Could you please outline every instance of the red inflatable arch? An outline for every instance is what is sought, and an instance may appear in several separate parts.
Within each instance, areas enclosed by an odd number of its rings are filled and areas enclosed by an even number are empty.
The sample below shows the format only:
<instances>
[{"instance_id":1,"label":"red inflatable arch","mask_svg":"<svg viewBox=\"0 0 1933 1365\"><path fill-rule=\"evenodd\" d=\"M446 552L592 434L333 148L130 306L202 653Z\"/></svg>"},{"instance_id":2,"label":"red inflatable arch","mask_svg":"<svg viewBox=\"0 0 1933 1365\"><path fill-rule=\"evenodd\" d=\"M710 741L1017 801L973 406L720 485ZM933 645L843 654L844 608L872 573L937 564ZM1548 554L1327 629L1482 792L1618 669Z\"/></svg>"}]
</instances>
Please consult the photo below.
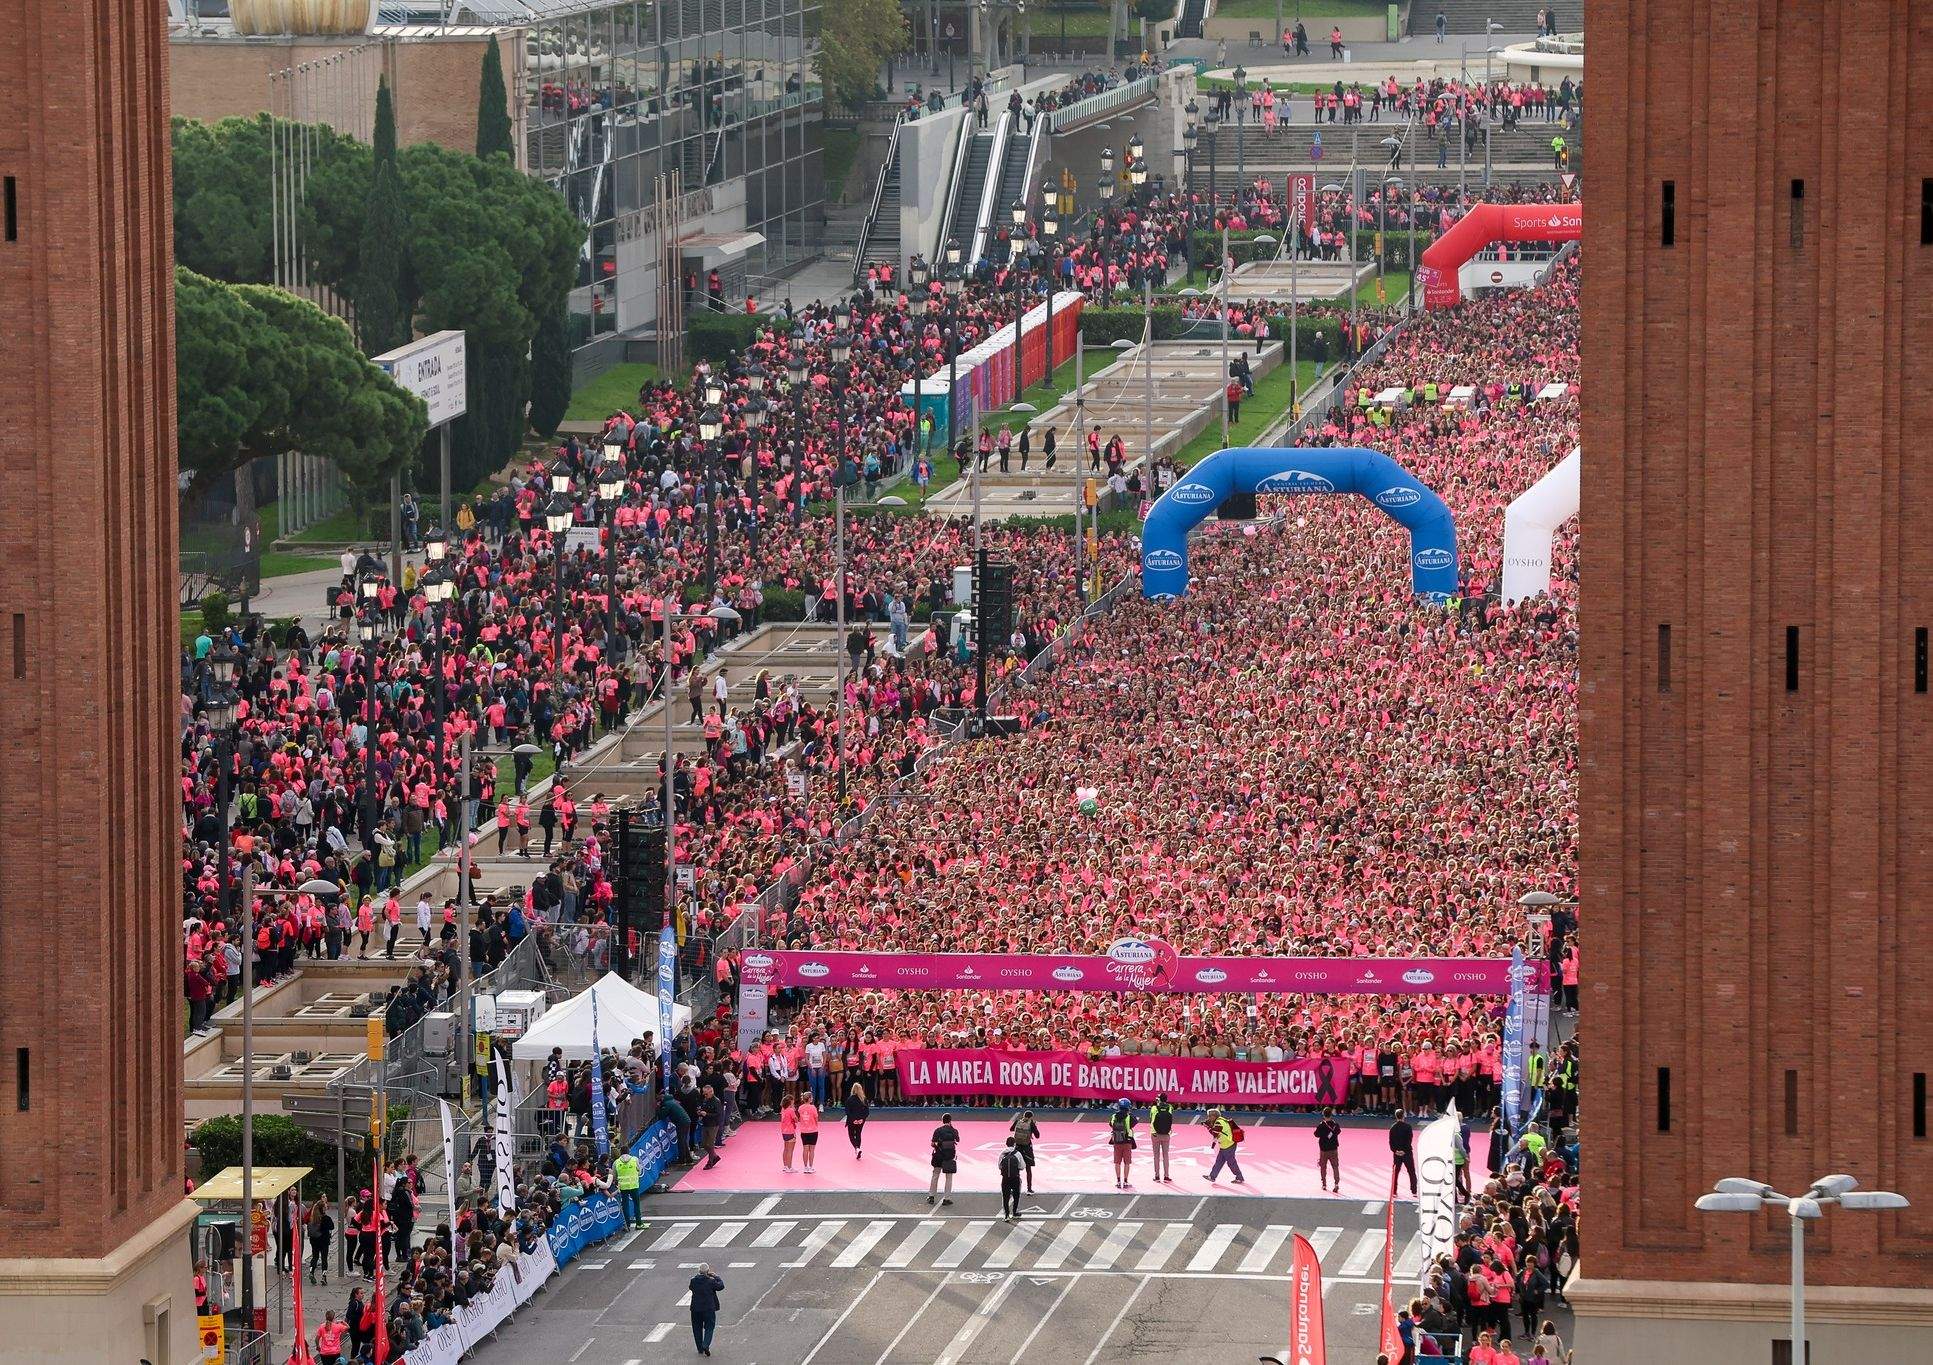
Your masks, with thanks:
<instances>
[{"instance_id":1,"label":"red inflatable arch","mask_svg":"<svg viewBox=\"0 0 1933 1365\"><path fill-rule=\"evenodd\" d=\"M1422 254L1417 283L1422 290L1426 308L1451 307L1461 302L1460 267L1491 242L1570 241L1581 238L1582 208L1579 202L1547 204L1478 203L1431 244Z\"/></svg>"}]
</instances>

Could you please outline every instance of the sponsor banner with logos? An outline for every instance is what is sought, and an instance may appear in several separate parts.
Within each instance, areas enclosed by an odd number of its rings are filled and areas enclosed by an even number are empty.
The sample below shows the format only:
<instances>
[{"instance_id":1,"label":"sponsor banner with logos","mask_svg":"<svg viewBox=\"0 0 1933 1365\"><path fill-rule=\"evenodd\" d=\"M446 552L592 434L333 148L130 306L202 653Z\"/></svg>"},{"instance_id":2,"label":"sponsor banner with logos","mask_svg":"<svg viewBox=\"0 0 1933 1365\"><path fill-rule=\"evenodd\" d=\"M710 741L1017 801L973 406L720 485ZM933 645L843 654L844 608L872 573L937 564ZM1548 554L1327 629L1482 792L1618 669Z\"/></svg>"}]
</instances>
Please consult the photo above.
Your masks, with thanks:
<instances>
[{"instance_id":1,"label":"sponsor banner with logos","mask_svg":"<svg viewBox=\"0 0 1933 1365\"><path fill-rule=\"evenodd\" d=\"M594 1194L572 1203L560 1211L548 1232L549 1242L556 1267L564 1268L586 1248L621 1230L623 1223L622 1211L618 1201L606 1195Z\"/></svg>"},{"instance_id":2,"label":"sponsor banner with logos","mask_svg":"<svg viewBox=\"0 0 1933 1365\"><path fill-rule=\"evenodd\" d=\"M1022 1098L1114 1099L1124 1095L1144 1102L1163 1092L1176 1104L1281 1105L1324 1105L1345 1103L1350 1075L1347 1057L1325 1057L1270 1063L1153 1056L1124 1056L1093 1059L1073 1050L1025 1051L978 1049L901 1048L897 1053L900 1087L907 1096L972 1094Z\"/></svg>"},{"instance_id":3,"label":"sponsor banner with logos","mask_svg":"<svg viewBox=\"0 0 1933 1365\"><path fill-rule=\"evenodd\" d=\"M1509 958L1396 958L1182 957L1157 940L1121 940L1105 954L1061 955L994 953L905 953L854 951L748 950L741 959L743 979L770 987L791 988L1058 990L1107 991L1137 990L1192 993L1429 994L1507 995L1510 989Z\"/></svg>"}]
</instances>

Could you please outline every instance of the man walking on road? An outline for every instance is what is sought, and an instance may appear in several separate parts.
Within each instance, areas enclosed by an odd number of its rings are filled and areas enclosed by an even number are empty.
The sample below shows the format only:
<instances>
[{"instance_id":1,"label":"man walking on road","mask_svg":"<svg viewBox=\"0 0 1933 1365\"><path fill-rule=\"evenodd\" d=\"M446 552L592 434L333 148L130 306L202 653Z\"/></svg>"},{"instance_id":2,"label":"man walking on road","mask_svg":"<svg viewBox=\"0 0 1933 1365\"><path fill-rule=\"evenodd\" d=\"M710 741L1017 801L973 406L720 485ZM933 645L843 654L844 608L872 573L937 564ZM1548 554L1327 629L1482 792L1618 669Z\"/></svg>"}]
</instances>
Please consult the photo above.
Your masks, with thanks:
<instances>
[{"instance_id":1,"label":"man walking on road","mask_svg":"<svg viewBox=\"0 0 1933 1365\"><path fill-rule=\"evenodd\" d=\"M942 1206L951 1205L954 1176L957 1172L957 1149L961 1136L952 1123L951 1114L943 1114L941 1125L934 1130L931 1139L931 1173L927 1203L931 1205L937 1201ZM942 1197L941 1186L944 1178L944 1192Z\"/></svg>"},{"instance_id":2,"label":"man walking on road","mask_svg":"<svg viewBox=\"0 0 1933 1365\"><path fill-rule=\"evenodd\" d=\"M1154 1170L1154 1179L1158 1182L1172 1182L1171 1156L1170 1152L1174 1110L1165 1093L1158 1094L1150 1112L1151 1157Z\"/></svg>"},{"instance_id":3,"label":"man walking on road","mask_svg":"<svg viewBox=\"0 0 1933 1365\"><path fill-rule=\"evenodd\" d=\"M724 1281L713 1273L709 1263L703 1263L689 1282L691 1323L698 1355L710 1357L719 1304L719 1294L725 1287Z\"/></svg>"},{"instance_id":4,"label":"man walking on road","mask_svg":"<svg viewBox=\"0 0 1933 1365\"><path fill-rule=\"evenodd\" d=\"M1236 1149L1239 1139L1238 1131L1231 1121L1223 1117L1219 1109L1210 1109L1206 1115L1205 1124L1209 1129L1216 1153L1212 1167L1206 1178L1212 1183L1217 1179L1224 1166L1233 1171L1235 1184L1246 1183L1236 1156Z\"/></svg>"},{"instance_id":5,"label":"man walking on road","mask_svg":"<svg viewBox=\"0 0 1933 1365\"><path fill-rule=\"evenodd\" d=\"M1033 1176L1035 1164L1033 1145L1041 1130L1031 1111L1026 1109L1011 1125L1011 1132L1014 1144L1021 1158L1024 1168L1027 1194L1033 1193Z\"/></svg>"},{"instance_id":6,"label":"man walking on road","mask_svg":"<svg viewBox=\"0 0 1933 1365\"><path fill-rule=\"evenodd\" d=\"M1319 1181L1325 1191L1340 1192L1339 1153L1340 1127L1334 1116L1334 1108L1325 1108L1321 1119L1314 1131L1318 1146Z\"/></svg>"},{"instance_id":7,"label":"man walking on road","mask_svg":"<svg viewBox=\"0 0 1933 1365\"><path fill-rule=\"evenodd\" d=\"M1014 1137L1010 1135L998 1162L1004 1220L1016 1221L1020 1214L1020 1200L1022 1192L1021 1177L1023 1163Z\"/></svg>"},{"instance_id":8,"label":"man walking on road","mask_svg":"<svg viewBox=\"0 0 1933 1365\"><path fill-rule=\"evenodd\" d=\"M1407 1171L1411 1196L1415 1196L1418 1191L1417 1173L1413 1148L1413 1131L1405 1116L1405 1111L1399 1108L1388 1132L1389 1145L1392 1157L1392 1189L1395 1184L1395 1177L1398 1172Z\"/></svg>"}]
</instances>

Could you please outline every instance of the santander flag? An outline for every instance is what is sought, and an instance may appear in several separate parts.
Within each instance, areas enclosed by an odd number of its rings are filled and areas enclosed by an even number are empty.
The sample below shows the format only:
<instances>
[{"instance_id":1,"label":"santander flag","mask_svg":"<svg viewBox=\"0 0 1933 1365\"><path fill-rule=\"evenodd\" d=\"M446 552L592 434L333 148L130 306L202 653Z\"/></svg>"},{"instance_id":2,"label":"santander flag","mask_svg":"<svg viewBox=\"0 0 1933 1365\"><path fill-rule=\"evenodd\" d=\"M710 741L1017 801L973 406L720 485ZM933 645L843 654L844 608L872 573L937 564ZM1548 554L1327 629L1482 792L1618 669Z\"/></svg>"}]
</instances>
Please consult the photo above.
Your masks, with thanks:
<instances>
[{"instance_id":1,"label":"santander flag","mask_svg":"<svg viewBox=\"0 0 1933 1365\"><path fill-rule=\"evenodd\" d=\"M1290 1365L1326 1365L1321 1268L1318 1254L1305 1237L1297 1233L1293 1236L1291 1272Z\"/></svg>"}]
</instances>

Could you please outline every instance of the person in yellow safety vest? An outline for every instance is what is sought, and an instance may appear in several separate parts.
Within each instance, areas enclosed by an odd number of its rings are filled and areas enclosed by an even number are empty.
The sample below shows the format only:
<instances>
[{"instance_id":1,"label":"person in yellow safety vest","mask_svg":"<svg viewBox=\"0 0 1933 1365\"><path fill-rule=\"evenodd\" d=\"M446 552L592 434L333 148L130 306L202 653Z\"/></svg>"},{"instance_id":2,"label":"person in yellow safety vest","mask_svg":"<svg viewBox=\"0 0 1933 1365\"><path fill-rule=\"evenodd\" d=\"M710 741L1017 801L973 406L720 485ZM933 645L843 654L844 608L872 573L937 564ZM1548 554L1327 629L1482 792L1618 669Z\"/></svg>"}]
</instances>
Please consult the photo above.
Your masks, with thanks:
<instances>
[{"instance_id":1,"label":"person in yellow safety vest","mask_svg":"<svg viewBox=\"0 0 1933 1365\"><path fill-rule=\"evenodd\" d=\"M1428 381L1423 385L1424 401L1433 405L1438 401L1439 391L1438 384L1434 381Z\"/></svg>"},{"instance_id":2,"label":"person in yellow safety vest","mask_svg":"<svg viewBox=\"0 0 1933 1365\"><path fill-rule=\"evenodd\" d=\"M1225 1166L1234 1172L1234 1184L1246 1183L1235 1153L1240 1136L1237 1127L1229 1120L1223 1117L1219 1109L1210 1109L1203 1120L1209 1130L1216 1155L1210 1172L1206 1178L1211 1182L1215 1181Z\"/></svg>"},{"instance_id":3,"label":"person in yellow safety vest","mask_svg":"<svg viewBox=\"0 0 1933 1365\"><path fill-rule=\"evenodd\" d=\"M1359 408L1368 409L1372 401L1372 395L1369 386L1365 385L1359 389L1358 400Z\"/></svg>"},{"instance_id":4,"label":"person in yellow safety vest","mask_svg":"<svg viewBox=\"0 0 1933 1365\"><path fill-rule=\"evenodd\" d=\"M1525 1084L1528 1090L1526 1112L1533 1112L1547 1078L1548 1060L1537 1041L1533 1040L1529 1044L1529 1049L1525 1064Z\"/></svg>"},{"instance_id":5,"label":"person in yellow safety vest","mask_svg":"<svg viewBox=\"0 0 1933 1365\"><path fill-rule=\"evenodd\" d=\"M623 1216L627 1228L635 1228L643 1226L640 1203L641 1168L637 1157L628 1150L617 1157L612 1166L612 1173L622 1207Z\"/></svg>"}]
</instances>

